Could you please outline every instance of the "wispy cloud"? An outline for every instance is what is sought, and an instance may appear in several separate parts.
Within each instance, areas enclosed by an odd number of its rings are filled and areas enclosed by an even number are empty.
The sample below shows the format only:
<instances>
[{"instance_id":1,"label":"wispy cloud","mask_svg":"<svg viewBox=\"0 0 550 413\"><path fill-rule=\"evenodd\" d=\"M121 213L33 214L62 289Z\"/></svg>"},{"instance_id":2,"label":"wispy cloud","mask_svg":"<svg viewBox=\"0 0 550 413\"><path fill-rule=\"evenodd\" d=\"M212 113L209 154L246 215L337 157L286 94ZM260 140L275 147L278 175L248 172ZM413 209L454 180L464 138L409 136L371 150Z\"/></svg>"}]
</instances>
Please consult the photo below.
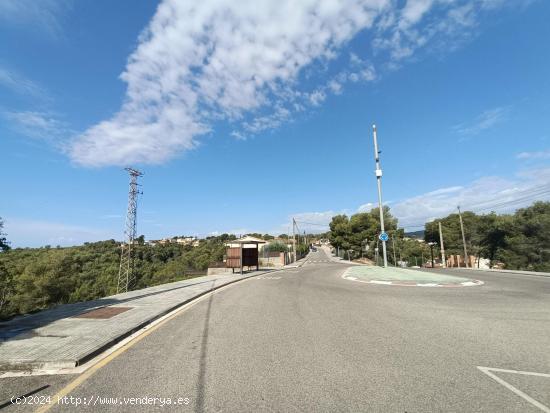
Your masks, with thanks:
<instances>
[{"instance_id":1,"label":"wispy cloud","mask_svg":"<svg viewBox=\"0 0 550 413\"><path fill-rule=\"evenodd\" d=\"M39 30L43 33L45 33L52 37L59 37L62 32L62 21L65 16L66 11L70 9L71 3L67 0L42 0L38 1L30 0L2 0L0 3L0 20L5 25L12 25L27 26L32 25L32 30Z\"/></svg>"},{"instance_id":2,"label":"wispy cloud","mask_svg":"<svg viewBox=\"0 0 550 413\"><path fill-rule=\"evenodd\" d=\"M34 98L43 101L49 101L51 100L44 88L29 79L14 71L1 67L0 68L0 87L3 87L19 95Z\"/></svg>"},{"instance_id":3,"label":"wispy cloud","mask_svg":"<svg viewBox=\"0 0 550 413\"><path fill-rule=\"evenodd\" d=\"M484 131L485 131L506 120L510 112L510 108L506 106L498 107L491 109L485 111L476 117L474 121L470 123L466 123L455 125L452 129L458 134L464 137L477 135Z\"/></svg>"},{"instance_id":4,"label":"wispy cloud","mask_svg":"<svg viewBox=\"0 0 550 413\"><path fill-rule=\"evenodd\" d=\"M445 1L409 0L404 4L390 0L355 0L336 2L327 0L234 2L229 0L206 0L199 2L164 0L146 29L139 38L139 45L130 57L121 79L127 83L126 98L120 110L109 119L100 122L83 132L72 144L68 154L77 163L89 166L135 163L162 163L187 150L196 148L199 136L214 132L214 125L221 120L235 125L232 135L239 139L292 121L295 115L322 104L330 95L342 93L347 82L372 81L379 77L373 62L361 57L350 58L350 66L334 76L327 75L321 80L314 76L302 83L306 71L319 72L337 59L342 48L361 31L370 30L376 39L372 48L379 51L389 50L391 63L401 61L434 39L457 37L476 22L486 0L449 2Z\"/></svg>"},{"instance_id":5,"label":"wispy cloud","mask_svg":"<svg viewBox=\"0 0 550 413\"><path fill-rule=\"evenodd\" d=\"M550 187L548 180L550 173L550 168L534 170L527 174L520 171L515 179L510 179L492 176L481 178L465 186L455 187L448 191L442 190L434 191L397 202L392 207L392 211L399 219L400 225L410 229L416 229L424 223L456 211L459 204L463 210L473 210L474 212L487 213L493 210L502 213L511 211L529 205L536 200L550 200Z\"/></svg>"},{"instance_id":6,"label":"wispy cloud","mask_svg":"<svg viewBox=\"0 0 550 413\"><path fill-rule=\"evenodd\" d=\"M483 177L463 186L444 187L412 197L396 201L391 203L391 213L398 218L400 227L410 230L421 229L425 223L437 218L445 216L456 211L459 205L465 210L472 210L479 213L486 213L493 211L501 213L510 212L518 208L527 206L538 200L550 200L550 168L534 168L536 169L520 170L513 179L494 176ZM304 222L303 226L309 231L325 231L334 215L345 213L350 214L346 211L326 211L322 212L311 212L294 214L297 220ZM357 208L356 212L367 212L377 207L376 203L369 202ZM322 224L325 226L311 225L305 225L307 223Z\"/></svg>"},{"instance_id":7,"label":"wispy cloud","mask_svg":"<svg viewBox=\"0 0 550 413\"><path fill-rule=\"evenodd\" d=\"M61 141L68 137L71 132L67 124L51 114L43 112L26 111L20 112L6 112L2 115L9 121L12 128L21 135L32 138L45 140L56 145L61 145Z\"/></svg>"},{"instance_id":8,"label":"wispy cloud","mask_svg":"<svg viewBox=\"0 0 550 413\"><path fill-rule=\"evenodd\" d=\"M543 150L545 151L527 152L522 152L516 155L517 159L526 160L541 160L550 159L550 150Z\"/></svg>"}]
</instances>

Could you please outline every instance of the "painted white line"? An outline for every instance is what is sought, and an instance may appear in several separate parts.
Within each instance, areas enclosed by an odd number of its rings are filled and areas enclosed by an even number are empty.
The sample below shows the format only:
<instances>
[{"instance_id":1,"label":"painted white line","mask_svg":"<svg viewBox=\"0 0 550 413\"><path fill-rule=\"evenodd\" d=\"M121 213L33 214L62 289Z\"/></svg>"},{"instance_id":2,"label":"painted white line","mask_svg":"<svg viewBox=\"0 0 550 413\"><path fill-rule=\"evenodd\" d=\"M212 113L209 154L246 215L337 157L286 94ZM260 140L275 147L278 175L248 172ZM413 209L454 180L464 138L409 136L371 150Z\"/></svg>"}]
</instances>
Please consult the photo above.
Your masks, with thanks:
<instances>
[{"instance_id":1,"label":"painted white line","mask_svg":"<svg viewBox=\"0 0 550 413\"><path fill-rule=\"evenodd\" d=\"M535 376L544 377L550 378L550 374L534 372L523 371L504 369L497 368L483 367L479 366L478 368L481 368L486 369L492 371L506 373Z\"/></svg>"},{"instance_id":2,"label":"painted white line","mask_svg":"<svg viewBox=\"0 0 550 413\"><path fill-rule=\"evenodd\" d=\"M425 283L423 284L417 284L417 286L424 287L436 287L440 285L436 283Z\"/></svg>"},{"instance_id":3,"label":"painted white line","mask_svg":"<svg viewBox=\"0 0 550 413\"><path fill-rule=\"evenodd\" d=\"M357 278L356 277L348 276L344 278L347 278L345 279L353 280L357 280Z\"/></svg>"},{"instance_id":4,"label":"painted white line","mask_svg":"<svg viewBox=\"0 0 550 413\"><path fill-rule=\"evenodd\" d=\"M370 283L376 284L391 285L392 283L392 281L373 280L371 280Z\"/></svg>"},{"instance_id":5,"label":"painted white line","mask_svg":"<svg viewBox=\"0 0 550 413\"><path fill-rule=\"evenodd\" d=\"M541 403L497 376L490 371L495 371L509 373L538 376L546 377L550 377L550 374L510 370L499 369L479 366L477 368L491 378L528 402L534 406L546 413L550 413L550 408Z\"/></svg>"}]
</instances>

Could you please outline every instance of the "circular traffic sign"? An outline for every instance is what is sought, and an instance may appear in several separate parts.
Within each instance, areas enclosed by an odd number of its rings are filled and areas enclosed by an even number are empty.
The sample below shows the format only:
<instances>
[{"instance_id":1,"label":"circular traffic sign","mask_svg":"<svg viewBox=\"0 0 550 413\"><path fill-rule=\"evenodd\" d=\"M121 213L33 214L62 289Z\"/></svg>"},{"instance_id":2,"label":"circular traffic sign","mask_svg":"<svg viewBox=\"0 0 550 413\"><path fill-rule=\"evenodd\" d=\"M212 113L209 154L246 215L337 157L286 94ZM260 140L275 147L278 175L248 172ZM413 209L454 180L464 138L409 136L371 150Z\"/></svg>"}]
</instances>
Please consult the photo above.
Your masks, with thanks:
<instances>
[{"instance_id":1,"label":"circular traffic sign","mask_svg":"<svg viewBox=\"0 0 550 413\"><path fill-rule=\"evenodd\" d=\"M387 233L386 232L382 232L381 234L380 232L379 239L384 242L388 241L389 237Z\"/></svg>"}]
</instances>

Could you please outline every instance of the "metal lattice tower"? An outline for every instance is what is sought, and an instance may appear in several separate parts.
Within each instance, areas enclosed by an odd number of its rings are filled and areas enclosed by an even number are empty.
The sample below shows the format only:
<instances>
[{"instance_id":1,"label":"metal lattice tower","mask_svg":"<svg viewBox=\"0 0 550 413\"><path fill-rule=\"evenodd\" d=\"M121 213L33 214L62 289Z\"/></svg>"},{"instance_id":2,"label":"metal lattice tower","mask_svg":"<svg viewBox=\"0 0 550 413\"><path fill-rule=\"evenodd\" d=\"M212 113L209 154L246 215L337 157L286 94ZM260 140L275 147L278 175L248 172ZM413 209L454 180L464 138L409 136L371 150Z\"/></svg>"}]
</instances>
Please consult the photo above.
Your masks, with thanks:
<instances>
[{"instance_id":1,"label":"metal lattice tower","mask_svg":"<svg viewBox=\"0 0 550 413\"><path fill-rule=\"evenodd\" d=\"M137 181L139 177L144 175L139 171L132 168L124 168L128 172L130 177L128 201L128 206L125 227L125 242L121 244L121 256L117 288L117 293L128 292L133 286L134 280L133 251L134 243L136 236L137 198L139 194L143 194L139 190Z\"/></svg>"}]
</instances>

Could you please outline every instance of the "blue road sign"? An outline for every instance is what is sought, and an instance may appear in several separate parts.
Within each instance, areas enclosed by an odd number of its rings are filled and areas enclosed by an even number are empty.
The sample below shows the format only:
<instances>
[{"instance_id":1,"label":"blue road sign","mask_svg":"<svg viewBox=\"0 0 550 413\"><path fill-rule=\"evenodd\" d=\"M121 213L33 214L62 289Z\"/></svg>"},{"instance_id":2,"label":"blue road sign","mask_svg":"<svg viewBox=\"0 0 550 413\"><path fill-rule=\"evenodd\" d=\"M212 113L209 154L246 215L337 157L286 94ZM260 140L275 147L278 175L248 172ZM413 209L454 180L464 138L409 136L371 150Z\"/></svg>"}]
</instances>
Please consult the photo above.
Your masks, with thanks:
<instances>
[{"instance_id":1,"label":"blue road sign","mask_svg":"<svg viewBox=\"0 0 550 413\"><path fill-rule=\"evenodd\" d=\"M379 239L384 242L388 241L389 237L387 233L386 232L382 232L381 234L380 232Z\"/></svg>"}]
</instances>

